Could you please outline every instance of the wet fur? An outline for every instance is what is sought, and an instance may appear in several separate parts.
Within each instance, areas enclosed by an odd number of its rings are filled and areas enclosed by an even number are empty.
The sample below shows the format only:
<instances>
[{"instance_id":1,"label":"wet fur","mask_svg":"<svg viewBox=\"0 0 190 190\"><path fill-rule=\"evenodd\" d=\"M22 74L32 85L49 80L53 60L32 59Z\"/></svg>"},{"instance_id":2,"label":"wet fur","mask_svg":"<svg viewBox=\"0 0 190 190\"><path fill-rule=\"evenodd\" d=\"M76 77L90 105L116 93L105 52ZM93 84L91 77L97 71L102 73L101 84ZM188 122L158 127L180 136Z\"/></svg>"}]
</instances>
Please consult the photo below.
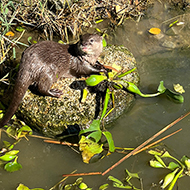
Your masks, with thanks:
<instances>
[{"instance_id":1,"label":"wet fur","mask_svg":"<svg viewBox=\"0 0 190 190\"><path fill-rule=\"evenodd\" d=\"M3 118L0 122L0 128L2 127L9 121L16 111L21 101L30 85L34 85L38 88L39 93L46 96L59 97L63 94L59 89L51 89L52 84L60 77L76 77L87 76L93 73L97 73L104 70L95 67L97 59L100 54L102 50L102 37L95 35L87 34L82 36L80 41L77 44L67 45L60 44L52 41L46 41L35 44L31 46L24 51L22 56L18 74L13 92L12 100L6 113ZM86 48L84 53L83 48Z\"/></svg>"}]
</instances>

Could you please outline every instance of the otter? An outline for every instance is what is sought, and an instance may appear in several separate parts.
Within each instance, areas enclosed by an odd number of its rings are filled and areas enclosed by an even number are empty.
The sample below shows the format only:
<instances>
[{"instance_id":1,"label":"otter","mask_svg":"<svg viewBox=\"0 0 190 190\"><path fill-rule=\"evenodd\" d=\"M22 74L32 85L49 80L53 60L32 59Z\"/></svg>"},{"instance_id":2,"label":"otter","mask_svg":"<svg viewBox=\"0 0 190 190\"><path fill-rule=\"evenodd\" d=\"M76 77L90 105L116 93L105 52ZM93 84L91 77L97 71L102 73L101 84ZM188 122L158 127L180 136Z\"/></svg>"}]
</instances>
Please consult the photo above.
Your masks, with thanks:
<instances>
[{"instance_id":1,"label":"otter","mask_svg":"<svg viewBox=\"0 0 190 190\"><path fill-rule=\"evenodd\" d=\"M51 41L45 41L37 43L32 45L23 52L19 69L17 77L13 91L13 96L10 104L4 116L0 122L0 129L9 121L16 111L29 86L34 85L37 89L40 94L46 96L50 96L58 98L62 95L62 91L58 89L51 89L52 84L60 78L74 77L79 78L79 77L88 76L94 73L105 72L104 66L97 62L97 60L103 48L102 41L102 37L96 34L86 34L81 36L79 42L75 43L77 44L66 45Z\"/></svg>"}]
</instances>

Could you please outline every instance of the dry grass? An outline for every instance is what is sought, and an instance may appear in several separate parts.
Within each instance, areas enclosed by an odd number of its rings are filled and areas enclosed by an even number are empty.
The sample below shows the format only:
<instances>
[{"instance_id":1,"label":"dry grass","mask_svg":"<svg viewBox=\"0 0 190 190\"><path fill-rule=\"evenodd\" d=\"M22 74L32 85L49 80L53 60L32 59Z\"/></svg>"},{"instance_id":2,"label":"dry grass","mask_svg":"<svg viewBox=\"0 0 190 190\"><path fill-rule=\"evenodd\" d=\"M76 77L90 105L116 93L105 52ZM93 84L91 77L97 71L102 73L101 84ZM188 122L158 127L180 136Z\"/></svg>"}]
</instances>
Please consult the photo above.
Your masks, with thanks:
<instances>
[{"instance_id":1,"label":"dry grass","mask_svg":"<svg viewBox=\"0 0 190 190\"><path fill-rule=\"evenodd\" d=\"M50 0L26 0L21 4L19 13L17 16L18 19L31 24L38 28L43 29L44 32L49 39L52 39L55 33L61 36L62 39L66 39L68 41L69 34L73 35L74 37L82 33L82 31L91 26L99 19L109 19L111 24L115 26L120 25L124 20L126 18L130 16L137 17L141 14L144 8L148 4L149 0L116 0L111 1L107 0L90 0L92 1L87 0L79 1L74 3L70 3L70 0L66 0L66 5L60 1Z\"/></svg>"}]
</instances>

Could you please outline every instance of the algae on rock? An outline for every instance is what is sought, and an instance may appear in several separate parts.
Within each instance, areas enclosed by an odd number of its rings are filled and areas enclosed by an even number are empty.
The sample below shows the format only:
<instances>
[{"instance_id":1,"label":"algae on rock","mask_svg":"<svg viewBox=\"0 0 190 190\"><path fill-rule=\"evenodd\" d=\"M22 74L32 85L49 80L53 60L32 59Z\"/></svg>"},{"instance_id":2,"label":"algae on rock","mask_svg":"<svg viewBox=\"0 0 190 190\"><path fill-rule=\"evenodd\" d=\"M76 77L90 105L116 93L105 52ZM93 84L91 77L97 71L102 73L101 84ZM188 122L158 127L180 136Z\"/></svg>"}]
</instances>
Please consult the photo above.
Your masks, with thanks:
<instances>
[{"instance_id":1,"label":"algae on rock","mask_svg":"<svg viewBox=\"0 0 190 190\"><path fill-rule=\"evenodd\" d=\"M66 129L68 125L75 125L77 124L80 128L84 128L94 119L96 106L96 93L88 93L87 97L84 103L80 102L81 94L81 90L77 90L70 88L70 84L81 79L69 78L65 78L57 81L51 88L57 88L63 91L63 95L59 98L55 98L46 96L41 96L34 94L29 90L28 90L23 99L16 114L23 119L23 121L32 127L37 129L41 133L45 135L50 137L54 137L59 134L60 134ZM136 65L135 59L133 56L125 47L117 46L111 46L105 47L99 59L100 63L112 66L114 64L118 65L127 70L129 70L137 66ZM113 121L121 115L124 111L128 109L134 100L134 96L133 95L122 90L115 90L115 108L105 119L105 125ZM139 77L137 71L129 74L123 79L138 85L139 81ZM110 100L108 107L108 109L112 109L112 103ZM100 116L102 106L100 106Z\"/></svg>"}]
</instances>

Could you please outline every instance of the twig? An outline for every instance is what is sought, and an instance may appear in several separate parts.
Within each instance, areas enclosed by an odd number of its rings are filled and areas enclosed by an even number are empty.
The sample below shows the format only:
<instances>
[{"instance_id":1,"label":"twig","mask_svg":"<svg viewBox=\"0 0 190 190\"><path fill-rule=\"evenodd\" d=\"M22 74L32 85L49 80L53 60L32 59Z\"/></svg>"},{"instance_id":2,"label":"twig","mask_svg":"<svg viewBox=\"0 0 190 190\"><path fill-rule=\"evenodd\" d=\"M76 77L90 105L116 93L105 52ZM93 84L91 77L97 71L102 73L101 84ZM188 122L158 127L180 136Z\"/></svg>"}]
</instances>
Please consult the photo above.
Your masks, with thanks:
<instances>
[{"instance_id":1,"label":"twig","mask_svg":"<svg viewBox=\"0 0 190 190\"><path fill-rule=\"evenodd\" d=\"M156 144L157 144L162 141L166 139L167 138L168 138L173 135L181 131L182 129L182 128L178 130L160 139L146 146L133 154L134 155L135 155L153 146Z\"/></svg>"},{"instance_id":2,"label":"twig","mask_svg":"<svg viewBox=\"0 0 190 190\"><path fill-rule=\"evenodd\" d=\"M151 137L143 143L140 145L135 149L125 156L112 166L106 170L106 171L101 174L104 175L106 174L117 166L125 160L132 155L133 155L143 147L158 136L164 132L177 123L183 119L190 114L190 112L189 112L184 115L175 120L160 131Z\"/></svg>"},{"instance_id":3,"label":"twig","mask_svg":"<svg viewBox=\"0 0 190 190\"><path fill-rule=\"evenodd\" d=\"M88 173L82 173L68 174L64 174L61 176L65 177L76 176L83 176L96 175L100 175L103 173L101 172L92 172Z\"/></svg>"},{"instance_id":4,"label":"twig","mask_svg":"<svg viewBox=\"0 0 190 190\"><path fill-rule=\"evenodd\" d=\"M78 144L75 144L67 142L63 142L51 140L44 140L44 142L46 142L56 144L66 145L71 146L77 146L78 148Z\"/></svg>"}]
</instances>

